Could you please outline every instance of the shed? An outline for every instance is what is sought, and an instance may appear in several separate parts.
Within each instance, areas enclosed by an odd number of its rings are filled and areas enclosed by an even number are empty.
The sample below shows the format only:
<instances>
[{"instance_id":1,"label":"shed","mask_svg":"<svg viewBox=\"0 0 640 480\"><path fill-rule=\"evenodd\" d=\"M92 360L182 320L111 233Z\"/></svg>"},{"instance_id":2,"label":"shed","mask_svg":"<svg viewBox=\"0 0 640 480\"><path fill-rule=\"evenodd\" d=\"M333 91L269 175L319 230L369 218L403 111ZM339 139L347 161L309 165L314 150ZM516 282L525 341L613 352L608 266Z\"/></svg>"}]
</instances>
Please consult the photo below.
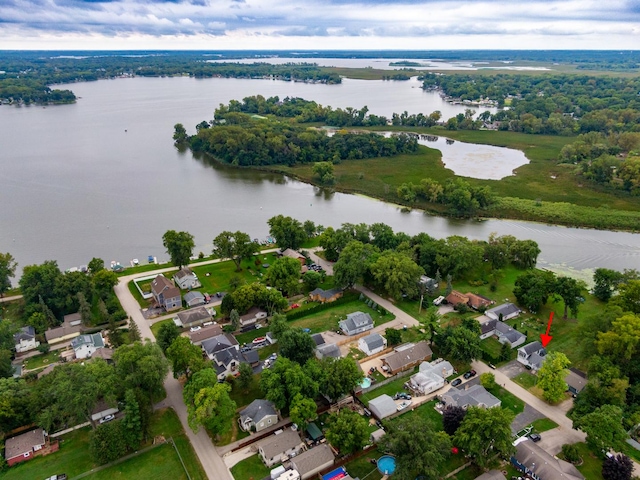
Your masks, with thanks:
<instances>
[{"instance_id":1,"label":"shed","mask_svg":"<svg viewBox=\"0 0 640 480\"><path fill-rule=\"evenodd\" d=\"M371 400L368 407L371 412L379 419L381 420L397 412L397 405L389 395L384 394Z\"/></svg>"},{"instance_id":2,"label":"shed","mask_svg":"<svg viewBox=\"0 0 640 480\"><path fill-rule=\"evenodd\" d=\"M204 295L200 292L194 291L190 291L183 296L184 300L188 307L200 306L205 304L205 300Z\"/></svg>"},{"instance_id":3,"label":"shed","mask_svg":"<svg viewBox=\"0 0 640 480\"><path fill-rule=\"evenodd\" d=\"M378 443L379 441L386 433L382 428L379 428L371 433L369 441L372 444Z\"/></svg>"},{"instance_id":4,"label":"shed","mask_svg":"<svg viewBox=\"0 0 640 480\"><path fill-rule=\"evenodd\" d=\"M315 423L316 422L312 422L307 426L306 431L309 436L310 440L316 441L320 440L325 437L324 436L324 435L320 429Z\"/></svg>"}]
</instances>

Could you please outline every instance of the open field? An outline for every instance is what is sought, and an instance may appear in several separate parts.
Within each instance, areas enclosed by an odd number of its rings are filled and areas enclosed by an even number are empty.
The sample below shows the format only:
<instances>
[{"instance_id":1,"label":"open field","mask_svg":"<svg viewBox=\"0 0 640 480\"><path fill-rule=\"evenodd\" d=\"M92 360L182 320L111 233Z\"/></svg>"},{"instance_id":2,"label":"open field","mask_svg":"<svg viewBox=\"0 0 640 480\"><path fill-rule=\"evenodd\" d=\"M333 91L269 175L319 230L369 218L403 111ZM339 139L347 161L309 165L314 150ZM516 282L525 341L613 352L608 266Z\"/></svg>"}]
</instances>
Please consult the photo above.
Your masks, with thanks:
<instances>
[{"instance_id":1,"label":"open field","mask_svg":"<svg viewBox=\"0 0 640 480\"><path fill-rule=\"evenodd\" d=\"M391 420L392 423L401 418L403 419L416 417L420 417L429 421L436 430L443 430L443 422L442 415L436 411L434 407L438 402L434 400L421 405Z\"/></svg>"}]
</instances>

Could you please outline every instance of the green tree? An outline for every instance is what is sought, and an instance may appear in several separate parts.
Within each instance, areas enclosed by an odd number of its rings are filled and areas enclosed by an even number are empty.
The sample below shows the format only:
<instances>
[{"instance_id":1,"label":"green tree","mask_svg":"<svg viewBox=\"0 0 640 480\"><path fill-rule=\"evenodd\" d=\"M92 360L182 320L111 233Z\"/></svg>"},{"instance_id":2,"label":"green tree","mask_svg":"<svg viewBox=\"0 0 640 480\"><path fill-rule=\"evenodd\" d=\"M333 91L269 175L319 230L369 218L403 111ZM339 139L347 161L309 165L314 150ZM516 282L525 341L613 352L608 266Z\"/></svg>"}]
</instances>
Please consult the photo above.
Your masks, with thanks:
<instances>
[{"instance_id":1,"label":"green tree","mask_svg":"<svg viewBox=\"0 0 640 480\"><path fill-rule=\"evenodd\" d=\"M203 388L195 394L193 404L187 405L188 419L189 426L194 432L198 432L199 426L203 426L214 435L219 435L229 431L232 427L232 423L236 410L236 403L230 398L229 394L231 387L226 383L216 383L215 386Z\"/></svg>"},{"instance_id":2,"label":"green tree","mask_svg":"<svg viewBox=\"0 0 640 480\"><path fill-rule=\"evenodd\" d=\"M315 348L316 346L314 341L309 334L298 328L290 328L281 334L278 340L280 347L280 355L302 365L308 360L314 357Z\"/></svg>"},{"instance_id":3,"label":"green tree","mask_svg":"<svg viewBox=\"0 0 640 480\"><path fill-rule=\"evenodd\" d=\"M364 275L376 250L372 245L366 244L356 240L352 240L344 247L340 253L337 261L334 265L334 281L336 286L344 288L352 288Z\"/></svg>"},{"instance_id":4,"label":"green tree","mask_svg":"<svg viewBox=\"0 0 640 480\"><path fill-rule=\"evenodd\" d=\"M453 436L462 423L466 414L466 410L464 408L457 406L448 406L443 413L443 426L444 430L448 435Z\"/></svg>"},{"instance_id":5,"label":"green tree","mask_svg":"<svg viewBox=\"0 0 640 480\"><path fill-rule=\"evenodd\" d=\"M629 362L638 350L638 346L640 343L640 315L627 314L613 321L610 331L598 333L596 344L599 353L609 356L615 363L624 364Z\"/></svg>"},{"instance_id":6,"label":"green tree","mask_svg":"<svg viewBox=\"0 0 640 480\"><path fill-rule=\"evenodd\" d=\"M442 316L439 312L438 308L432 305L425 310L423 315L418 318L421 327L425 332L428 336L429 340L433 341L439 326Z\"/></svg>"},{"instance_id":7,"label":"green tree","mask_svg":"<svg viewBox=\"0 0 640 480\"><path fill-rule=\"evenodd\" d=\"M511 424L514 418L514 414L511 410L496 408L469 407L463 420L454 437L455 444L462 448L475 464L484 467L496 454L505 457L514 452L512 441Z\"/></svg>"},{"instance_id":8,"label":"green tree","mask_svg":"<svg viewBox=\"0 0 640 480\"><path fill-rule=\"evenodd\" d=\"M537 243L532 240L523 240L521 241L517 241L513 243L510 248L510 255L512 258L512 262L518 267L525 269L533 269L537 263L537 259L541 251Z\"/></svg>"},{"instance_id":9,"label":"green tree","mask_svg":"<svg viewBox=\"0 0 640 480\"><path fill-rule=\"evenodd\" d=\"M308 239L310 239L314 237L318 232L318 228L314 223L314 222L310 220L306 220L303 225L304 229Z\"/></svg>"},{"instance_id":10,"label":"green tree","mask_svg":"<svg viewBox=\"0 0 640 480\"><path fill-rule=\"evenodd\" d=\"M297 220L287 216L279 215L270 218L267 222L270 228L270 235L275 238L277 245L283 250L290 248L294 250L297 250L307 238L303 225Z\"/></svg>"},{"instance_id":11,"label":"green tree","mask_svg":"<svg viewBox=\"0 0 640 480\"><path fill-rule=\"evenodd\" d=\"M387 251L382 253L378 259L370 266L371 273L377 284L381 286L389 295L395 299L400 299L404 294L410 297L416 296L418 291L418 281L420 277L425 271L410 258L402 254L392 251Z\"/></svg>"},{"instance_id":12,"label":"green tree","mask_svg":"<svg viewBox=\"0 0 640 480\"><path fill-rule=\"evenodd\" d=\"M104 269L103 269L93 274L93 284L96 291L100 296L101 298L106 300L113 292L113 288L117 285L118 281L117 273Z\"/></svg>"},{"instance_id":13,"label":"green tree","mask_svg":"<svg viewBox=\"0 0 640 480\"><path fill-rule=\"evenodd\" d=\"M9 280L15 276L15 271L18 265L13 256L9 253L0 253L0 298L2 298L7 291L11 289L11 280Z\"/></svg>"},{"instance_id":14,"label":"green tree","mask_svg":"<svg viewBox=\"0 0 640 480\"><path fill-rule=\"evenodd\" d=\"M22 276L19 281L20 289L26 304L32 304L39 303L41 298L44 304L55 313L61 312L60 302L56 295L56 287L62 278L62 273L59 268L56 261L46 261L40 265L29 265L24 267Z\"/></svg>"},{"instance_id":15,"label":"green tree","mask_svg":"<svg viewBox=\"0 0 640 480\"><path fill-rule=\"evenodd\" d=\"M350 392L352 392L361 381L363 377L362 371L356 362L350 357L336 359L332 358L326 358L321 361L321 366L325 376L323 381L320 386L321 392L331 400L336 401Z\"/></svg>"},{"instance_id":16,"label":"green tree","mask_svg":"<svg viewBox=\"0 0 640 480\"><path fill-rule=\"evenodd\" d=\"M317 381L312 378L300 365L284 357L279 357L270 369L263 370L260 381L260 388L264 392L267 399L273 402L276 407L281 410L288 409L296 393L308 398L315 398L318 393L319 387Z\"/></svg>"},{"instance_id":17,"label":"green tree","mask_svg":"<svg viewBox=\"0 0 640 480\"><path fill-rule=\"evenodd\" d=\"M393 477L398 480L413 480L419 475L423 475L428 479L437 479L440 474L439 469L448 457L450 453L451 443L449 436L444 432L436 432L430 422L420 416L415 416L411 418L402 417L396 422L389 425L386 435L381 439L380 444L382 450L396 456L396 468Z\"/></svg>"},{"instance_id":18,"label":"green tree","mask_svg":"<svg viewBox=\"0 0 640 480\"><path fill-rule=\"evenodd\" d=\"M610 299L620 283L622 282L624 277L622 273L614 270L603 268L599 268L595 270L593 278L594 282L593 293L595 297L606 303Z\"/></svg>"},{"instance_id":19,"label":"green tree","mask_svg":"<svg viewBox=\"0 0 640 480\"><path fill-rule=\"evenodd\" d=\"M128 330L129 342L132 343L142 340L141 335L140 329L135 321L129 317L128 326L129 332Z\"/></svg>"},{"instance_id":20,"label":"green tree","mask_svg":"<svg viewBox=\"0 0 640 480\"><path fill-rule=\"evenodd\" d=\"M300 286L299 282L301 269L301 263L296 259L284 256L274 261L267 272L266 279L269 284L281 291L288 296L299 292Z\"/></svg>"},{"instance_id":21,"label":"green tree","mask_svg":"<svg viewBox=\"0 0 640 480\"><path fill-rule=\"evenodd\" d=\"M531 270L526 272L518 277L515 282L515 286L513 292L519 303L532 312L537 313L547 302L555 286L555 276L552 272L535 270Z\"/></svg>"},{"instance_id":22,"label":"green tree","mask_svg":"<svg viewBox=\"0 0 640 480\"><path fill-rule=\"evenodd\" d=\"M279 340L283 333L291 328L288 323L286 315L282 314L276 314L271 317L270 323L270 330L274 337Z\"/></svg>"},{"instance_id":23,"label":"green tree","mask_svg":"<svg viewBox=\"0 0 640 480\"><path fill-rule=\"evenodd\" d=\"M303 282L305 286L309 291L313 290L318 287L322 281L323 277L320 273L312 270L308 270L303 276Z\"/></svg>"},{"instance_id":24,"label":"green tree","mask_svg":"<svg viewBox=\"0 0 640 480\"><path fill-rule=\"evenodd\" d=\"M299 428L303 431L309 423L317 418L317 405L313 399L305 397L300 394L296 394L291 402L289 415L293 423L297 424Z\"/></svg>"},{"instance_id":25,"label":"green tree","mask_svg":"<svg viewBox=\"0 0 640 480\"><path fill-rule=\"evenodd\" d=\"M90 260L87 266L90 273L90 274L94 275L105 268L105 265L104 260L100 259L102 258L93 257L91 261Z\"/></svg>"},{"instance_id":26,"label":"green tree","mask_svg":"<svg viewBox=\"0 0 640 480\"><path fill-rule=\"evenodd\" d=\"M239 374L236 380L237 384L245 391L250 387L253 381L253 371L251 367L248 363L241 363L238 370Z\"/></svg>"},{"instance_id":27,"label":"green tree","mask_svg":"<svg viewBox=\"0 0 640 480\"><path fill-rule=\"evenodd\" d=\"M161 324L157 334L156 341L157 345L161 348L162 352L165 353L174 340L180 336L180 330L178 326L172 321L168 321Z\"/></svg>"},{"instance_id":28,"label":"green tree","mask_svg":"<svg viewBox=\"0 0 640 480\"><path fill-rule=\"evenodd\" d=\"M128 450L136 450L140 444L143 438L143 433L140 409L134 390L128 389L125 394L125 400L124 417L121 421L121 425L123 438Z\"/></svg>"},{"instance_id":29,"label":"green tree","mask_svg":"<svg viewBox=\"0 0 640 480\"><path fill-rule=\"evenodd\" d=\"M237 272L241 271L241 262L246 259L251 259L255 252L259 251L259 245L251 240L249 235L239 231L234 232L224 231L213 240L213 254L221 258L229 258L235 263Z\"/></svg>"},{"instance_id":30,"label":"green tree","mask_svg":"<svg viewBox=\"0 0 640 480\"><path fill-rule=\"evenodd\" d=\"M125 455L127 451L127 444L123 441L122 434L121 421L113 421L113 422L102 424L92 432L90 443L90 451L95 462L102 465L113 461Z\"/></svg>"},{"instance_id":31,"label":"green tree","mask_svg":"<svg viewBox=\"0 0 640 480\"><path fill-rule=\"evenodd\" d=\"M171 345L166 351L167 359L171 362L174 378L178 378L183 375L189 377L195 373L205 368L205 362L202 356L202 351L200 347L191 343L190 339L186 337L180 336L173 341Z\"/></svg>"},{"instance_id":32,"label":"green tree","mask_svg":"<svg viewBox=\"0 0 640 480\"><path fill-rule=\"evenodd\" d=\"M12 356L13 356L11 351L7 349L0 349L0 378L8 378L12 377L14 373L14 369L12 363Z\"/></svg>"},{"instance_id":33,"label":"green tree","mask_svg":"<svg viewBox=\"0 0 640 480\"><path fill-rule=\"evenodd\" d=\"M387 328L385 330L385 337L389 346L399 345L402 341L402 333L399 329Z\"/></svg>"},{"instance_id":34,"label":"green tree","mask_svg":"<svg viewBox=\"0 0 640 480\"><path fill-rule=\"evenodd\" d=\"M564 303L564 310L563 319L567 319L569 308L573 316L576 317L577 315L579 305L584 301L583 293L586 289L586 285L584 282L568 277L558 277L553 287L553 293L562 299Z\"/></svg>"},{"instance_id":35,"label":"green tree","mask_svg":"<svg viewBox=\"0 0 640 480\"><path fill-rule=\"evenodd\" d=\"M364 417L349 409L344 408L337 413L330 415L328 422L329 425L326 431L326 438L342 455L354 453L361 450L368 441L369 434L368 423Z\"/></svg>"},{"instance_id":36,"label":"green tree","mask_svg":"<svg viewBox=\"0 0 640 480\"><path fill-rule=\"evenodd\" d=\"M612 299L612 303L621 307L625 311L629 311L640 315L640 280L636 279L634 280L630 280L619 285L619 293Z\"/></svg>"},{"instance_id":37,"label":"green tree","mask_svg":"<svg viewBox=\"0 0 640 480\"><path fill-rule=\"evenodd\" d=\"M154 398L164 394L163 383L169 369L168 363L161 351L160 347L146 339L144 343L138 342L128 345L123 345L115 350L113 356L117 377L122 388L139 390L144 393L146 406L152 406Z\"/></svg>"},{"instance_id":38,"label":"green tree","mask_svg":"<svg viewBox=\"0 0 640 480\"><path fill-rule=\"evenodd\" d=\"M185 128L182 123L178 123L174 125L174 131L173 138L176 144L184 143L188 140L188 136Z\"/></svg>"},{"instance_id":39,"label":"green tree","mask_svg":"<svg viewBox=\"0 0 640 480\"><path fill-rule=\"evenodd\" d=\"M445 347L446 351L453 359L464 362L469 362L474 359L480 358L482 354L482 350L479 337L475 332L463 327L453 328L448 327L445 330Z\"/></svg>"},{"instance_id":40,"label":"green tree","mask_svg":"<svg viewBox=\"0 0 640 480\"><path fill-rule=\"evenodd\" d=\"M484 373L480 375L480 382L482 386L486 389L490 390L496 387L497 385L495 378L495 375L491 373Z\"/></svg>"},{"instance_id":41,"label":"green tree","mask_svg":"<svg viewBox=\"0 0 640 480\"><path fill-rule=\"evenodd\" d=\"M163 236L163 245L166 249L170 257L172 263L179 268L180 268L188 264L190 257L192 256L195 245L193 236L187 232L177 232L174 230L168 230Z\"/></svg>"},{"instance_id":42,"label":"green tree","mask_svg":"<svg viewBox=\"0 0 640 480\"><path fill-rule=\"evenodd\" d=\"M562 453L565 460L575 464L580 463L581 461L580 453L578 447L574 444L563 444L562 447Z\"/></svg>"},{"instance_id":43,"label":"green tree","mask_svg":"<svg viewBox=\"0 0 640 480\"><path fill-rule=\"evenodd\" d=\"M603 406L573 421L575 428L581 430L587 434L586 443L596 452L610 451L610 449L617 450L622 448L627 437L626 432L623 427L623 412L621 408L613 405L603 405Z\"/></svg>"},{"instance_id":44,"label":"green tree","mask_svg":"<svg viewBox=\"0 0 640 480\"><path fill-rule=\"evenodd\" d=\"M230 324L233 328L235 332L236 331L240 328L240 316L237 310L236 309L232 309L229 315Z\"/></svg>"},{"instance_id":45,"label":"green tree","mask_svg":"<svg viewBox=\"0 0 640 480\"><path fill-rule=\"evenodd\" d=\"M7 378L0 378L0 432L6 434L18 427L32 423L34 419L33 402L33 391L24 379L16 379L9 377Z\"/></svg>"},{"instance_id":46,"label":"green tree","mask_svg":"<svg viewBox=\"0 0 640 480\"><path fill-rule=\"evenodd\" d=\"M512 354L512 350L509 344L505 342L505 343L502 344L500 352L499 359L501 361L506 361L510 360Z\"/></svg>"},{"instance_id":47,"label":"green tree","mask_svg":"<svg viewBox=\"0 0 640 480\"><path fill-rule=\"evenodd\" d=\"M79 311L83 325L88 326L92 324L92 316L91 306L88 302L83 292L81 291L77 293L78 304L79 306Z\"/></svg>"},{"instance_id":48,"label":"green tree","mask_svg":"<svg viewBox=\"0 0 640 480\"><path fill-rule=\"evenodd\" d=\"M334 165L330 162L315 162L312 168L313 176L320 184L330 185L335 182L334 169Z\"/></svg>"},{"instance_id":49,"label":"green tree","mask_svg":"<svg viewBox=\"0 0 640 480\"><path fill-rule=\"evenodd\" d=\"M543 396L546 401L553 403L560 401L563 397L567 389L565 378L567 374L567 368L571 363L564 353L558 352L550 352L547 356L544 362L538 372L537 386L543 390Z\"/></svg>"}]
</instances>

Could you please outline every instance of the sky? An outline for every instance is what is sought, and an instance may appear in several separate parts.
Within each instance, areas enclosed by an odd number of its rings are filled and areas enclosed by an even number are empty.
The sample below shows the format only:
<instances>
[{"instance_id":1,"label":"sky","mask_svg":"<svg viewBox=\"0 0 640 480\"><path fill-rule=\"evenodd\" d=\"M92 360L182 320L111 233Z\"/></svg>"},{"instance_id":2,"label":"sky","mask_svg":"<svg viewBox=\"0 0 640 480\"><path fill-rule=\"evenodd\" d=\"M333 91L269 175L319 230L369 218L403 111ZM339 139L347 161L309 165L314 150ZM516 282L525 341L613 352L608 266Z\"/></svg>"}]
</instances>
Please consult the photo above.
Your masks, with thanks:
<instances>
[{"instance_id":1,"label":"sky","mask_svg":"<svg viewBox=\"0 0 640 480\"><path fill-rule=\"evenodd\" d=\"M640 0L304 0L0 0L0 49L102 50L119 49L197 49L201 50L268 49L387 49L418 50L459 49L613 49L628 50L640 48Z\"/></svg>"}]
</instances>

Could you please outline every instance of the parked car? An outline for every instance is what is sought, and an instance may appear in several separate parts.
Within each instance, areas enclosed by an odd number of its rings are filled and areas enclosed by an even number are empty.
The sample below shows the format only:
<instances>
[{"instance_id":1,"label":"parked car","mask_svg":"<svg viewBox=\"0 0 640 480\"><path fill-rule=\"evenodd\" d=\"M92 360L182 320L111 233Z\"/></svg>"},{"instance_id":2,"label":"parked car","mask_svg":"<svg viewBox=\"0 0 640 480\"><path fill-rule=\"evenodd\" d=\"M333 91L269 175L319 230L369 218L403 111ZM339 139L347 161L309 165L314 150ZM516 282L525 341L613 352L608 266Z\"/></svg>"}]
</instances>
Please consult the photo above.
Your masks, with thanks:
<instances>
[{"instance_id":1,"label":"parked car","mask_svg":"<svg viewBox=\"0 0 640 480\"><path fill-rule=\"evenodd\" d=\"M45 480L67 480L67 474L65 473L61 474L53 475L51 476L46 478Z\"/></svg>"},{"instance_id":2,"label":"parked car","mask_svg":"<svg viewBox=\"0 0 640 480\"><path fill-rule=\"evenodd\" d=\"M469 379L475 376L476 375L476 371L474 370L470 370L463 375L464 379Z\"/></svg>"},{"instance_id":3,"label":"parked car","mask_svg":"<svg viewBox=\"0 0 640 480\"><path fill-rule=\"evenodd\" d=\"M273 353L267 358L273 362L274 361L277 359L277 353Z\"/></svg>"},{"instance_id":4,"label":"parked car","mask_svg":"<svg viewBox=\"0 0 640 480\"><path fill-rule=\"evenodd\" d=\"M534 442L538 442L541 440L541 436L539 434L535 433L531 433L529 436L530 439Z\"/></svg>"},{"instance_id":5,"label":"parked car","mask_svg":"<svg viewBox=\"0 0 640 480\"><path fill-rule=\"evenodd\" d=\"M395 400L403 399L404 400L409 400L412 398L411 395L408 394L404 392L398 392L400 393L396 393L393 398Z\"/></svg>"},{"instance_id":6,"label":"parked car","mask_svg":"<svg viewBox=\"0 0 640 480\"><path fill-rule=\"evenodd\" d=\"M210 295L207 293L203 293L204 299L206 304L210 303L211 299Z\"/></svg>"},{"instance_id":7,"label":"parked car","mask_svg":"<svg viewBox=\"0 0 640 480\"><path fill-rule=\"evenodd\" d=\"M190 328L190 332L196 332L202 329L202 327L200 326L194 326Z\"/></svg>"},{"instance_id":8,"label":"parked car","mask_svg":"<svg viewBox=\"0 0 640 480\"><path fill-rule=\"evenodd\" d=\"M455 387L461 384L462 382L462 381L459 377L451 382L451 386Z\"/></svg>"},{"instance_id":9,"label":"parked car","mask_svg":"<svg viewBox=\"0 0 640 480\"><path fill-rule=\"evenodd\" d=\"M99 423L102 424L106 423L114 419L115 419L115 415L111 414L105 416L100 419Z\"/></svg>"}]
</instances>

